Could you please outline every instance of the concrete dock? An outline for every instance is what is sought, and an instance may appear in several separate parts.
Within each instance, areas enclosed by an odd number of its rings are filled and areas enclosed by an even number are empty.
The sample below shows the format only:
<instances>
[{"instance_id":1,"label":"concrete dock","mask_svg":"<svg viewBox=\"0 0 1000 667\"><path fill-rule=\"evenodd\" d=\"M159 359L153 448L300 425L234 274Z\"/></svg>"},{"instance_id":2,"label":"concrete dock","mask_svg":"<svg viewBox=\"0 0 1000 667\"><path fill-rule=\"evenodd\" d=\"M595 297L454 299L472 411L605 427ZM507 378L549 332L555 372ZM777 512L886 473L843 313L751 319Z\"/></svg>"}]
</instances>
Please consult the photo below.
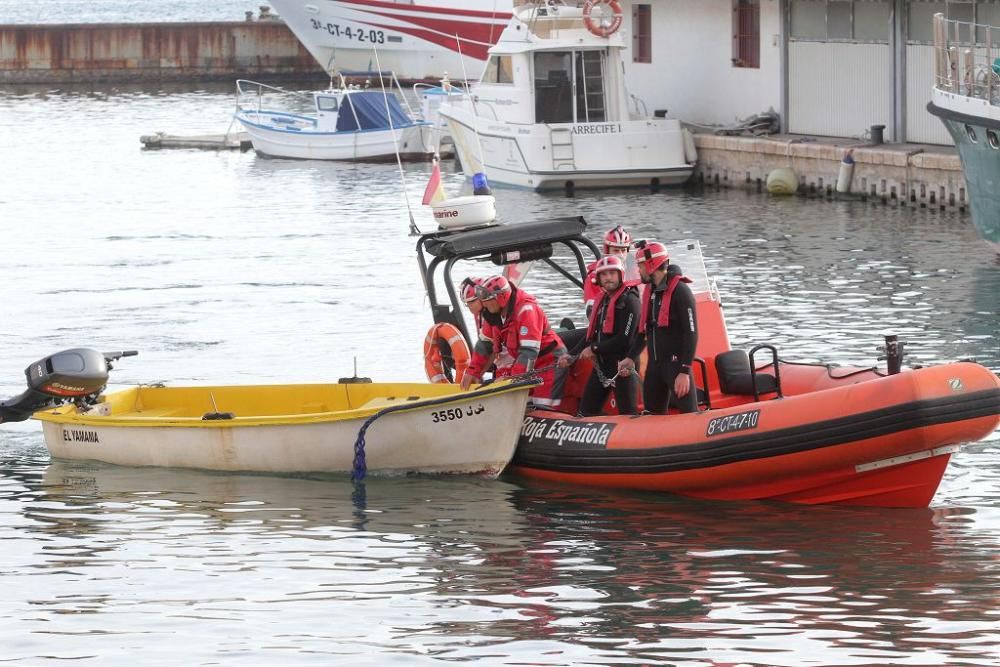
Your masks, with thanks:
<instances>
[{"instance_id":1,"label":"concrete dock","mask_svg":"<svg viewBox=\"0 0 1000 667\"><path fill-rule=\"evenodd\" d=\"M230 80L238 77L327 80L325 73L285 24L279 21L234 21L194 23L130 23L0 25L0 83L38 83Z\"/></svg>"},{"instance_id":2,"label":"concrete dock","mask_svg":"<svg viewBox=\"0 0 1000 667\"><path fill-rule=\"evenodd\" d=\"M694 178L703 183L735 188L762 189L770 172L781 167L791 167L799 179L799 194L833 197L841 162L847 149L853 149L854 171L849 195L879 199L888 203L913 206L966 209L968 202L967 191L959 157L954 147L922 144L862 144L850 139L793 135L775 135L764 137L725 136L709 134L695 134L695 143L698 150L698 162Z\"/></svg>"}]
</instances>

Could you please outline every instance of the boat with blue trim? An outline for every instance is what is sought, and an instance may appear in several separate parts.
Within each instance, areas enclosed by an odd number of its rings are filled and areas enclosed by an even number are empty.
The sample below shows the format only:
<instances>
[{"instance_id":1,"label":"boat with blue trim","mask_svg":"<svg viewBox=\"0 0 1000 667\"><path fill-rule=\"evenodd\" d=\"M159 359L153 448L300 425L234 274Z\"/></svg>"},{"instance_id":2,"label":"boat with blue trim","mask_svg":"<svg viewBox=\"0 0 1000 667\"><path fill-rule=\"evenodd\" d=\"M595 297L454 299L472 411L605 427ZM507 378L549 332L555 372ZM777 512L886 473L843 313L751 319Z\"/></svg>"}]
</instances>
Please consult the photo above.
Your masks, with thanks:
<instances>
[{"instance_id":1,"label":"boat with blue trim","mask_svg":"<svg viewBox=\"0 0 1000 667\"><path fill-rule=\"evenodd\" d=\"M290 91L247 80L237 80L237 109L234 117L245 128L255 151L266 156L284 158L332 160L395 160L397 156L404 160L428 160L433 156L432 125L422 120L409 107L394 75L390 73L366 72L340 72L338 86L307 94ZM362 88L346 84L345 76L364 76L387 77L400 96L384 88Z\"/></svg>"}]
</instances>

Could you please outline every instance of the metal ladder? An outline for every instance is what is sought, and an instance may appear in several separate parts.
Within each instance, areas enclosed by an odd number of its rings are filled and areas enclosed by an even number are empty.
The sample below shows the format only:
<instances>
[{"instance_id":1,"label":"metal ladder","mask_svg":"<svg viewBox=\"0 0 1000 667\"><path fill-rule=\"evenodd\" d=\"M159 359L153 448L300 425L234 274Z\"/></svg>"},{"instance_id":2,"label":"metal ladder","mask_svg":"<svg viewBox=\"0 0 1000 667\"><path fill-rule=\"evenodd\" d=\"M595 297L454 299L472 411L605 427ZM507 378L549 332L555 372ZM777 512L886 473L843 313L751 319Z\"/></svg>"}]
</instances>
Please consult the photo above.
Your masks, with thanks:
<instances>
[{"instance_id":1,"label":"metal ladder","mask_svg":"<svg viewBox=\"0 0 1000 667\"><path fill-rule=\"evenodd\" d=\"M604 102L605 102L601 56L600 52L584 52L580 61L583 77L584 93L583 97L587 122L604 122L606 118Z\"/></svg>"},{"instance_id":2,"label":"metal ladder","mask_svg":"<svg viewBox=\"0 0 1000 667\"><path fill-rule=\"evenodd\" d=\"M552 165L552 170L560 170L565 169L572 170L576 170L572 129L567 127L550 127L550 141Z\"/></svg>"}]
</instances>

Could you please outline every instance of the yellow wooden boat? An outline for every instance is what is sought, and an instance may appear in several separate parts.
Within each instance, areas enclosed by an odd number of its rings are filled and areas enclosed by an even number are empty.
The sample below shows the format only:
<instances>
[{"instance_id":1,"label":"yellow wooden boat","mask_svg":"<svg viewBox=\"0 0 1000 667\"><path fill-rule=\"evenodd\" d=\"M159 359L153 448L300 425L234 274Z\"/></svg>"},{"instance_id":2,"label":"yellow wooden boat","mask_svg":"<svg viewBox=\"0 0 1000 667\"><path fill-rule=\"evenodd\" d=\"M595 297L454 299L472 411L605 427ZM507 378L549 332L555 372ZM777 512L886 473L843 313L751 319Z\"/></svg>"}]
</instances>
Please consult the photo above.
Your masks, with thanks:
<instances>
[{"instance_id":1,"label":"yellow wooden boat","mask_svg":"<svg viewBox=\"0 0 1000 667\"><path fill-rule=\"evenodd\" d=\"M171 387L139 386L103 395L108 368L115 357L88 350L70 350L32 364L26 371L30 387L21 397L0 403L0 421L14 421L30 416L42 422L45 442L53 458L94 460L130 466L161 466L278 473L358 471L358 447L363 451L362 471L385 474L438 473L499 475L514 454L532 381L504 382L464 393L457 385L441 384L351 382L320 384ZM56 395L69 402L50 408Z\"/></svg>"}]
</instances>

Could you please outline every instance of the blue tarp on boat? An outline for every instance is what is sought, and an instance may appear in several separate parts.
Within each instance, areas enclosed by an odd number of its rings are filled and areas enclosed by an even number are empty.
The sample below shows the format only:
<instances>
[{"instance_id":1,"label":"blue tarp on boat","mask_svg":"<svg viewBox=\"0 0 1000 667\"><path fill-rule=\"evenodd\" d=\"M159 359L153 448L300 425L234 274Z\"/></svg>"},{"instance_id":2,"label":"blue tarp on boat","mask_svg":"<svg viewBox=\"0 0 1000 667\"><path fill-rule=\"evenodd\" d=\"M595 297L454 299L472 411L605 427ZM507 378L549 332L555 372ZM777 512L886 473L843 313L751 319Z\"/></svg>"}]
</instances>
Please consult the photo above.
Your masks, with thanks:
<instances>
[{"instance_id":1,"label":"blue tarp on boat","mask_svg":"<svg viewBox=\"0 0 1000 667\"><path fill-rule=\"evenodd\" d=\"M393 128L411 124L411 120L401 106L397 98L391 94L385 95L381 92L367 91L365 92L352 92L345 96L340 109L336 129L342 131L389 129L389 117ZM391 116L387 117L386 108L386 102Z\"/></svg>"}]
</instances>

